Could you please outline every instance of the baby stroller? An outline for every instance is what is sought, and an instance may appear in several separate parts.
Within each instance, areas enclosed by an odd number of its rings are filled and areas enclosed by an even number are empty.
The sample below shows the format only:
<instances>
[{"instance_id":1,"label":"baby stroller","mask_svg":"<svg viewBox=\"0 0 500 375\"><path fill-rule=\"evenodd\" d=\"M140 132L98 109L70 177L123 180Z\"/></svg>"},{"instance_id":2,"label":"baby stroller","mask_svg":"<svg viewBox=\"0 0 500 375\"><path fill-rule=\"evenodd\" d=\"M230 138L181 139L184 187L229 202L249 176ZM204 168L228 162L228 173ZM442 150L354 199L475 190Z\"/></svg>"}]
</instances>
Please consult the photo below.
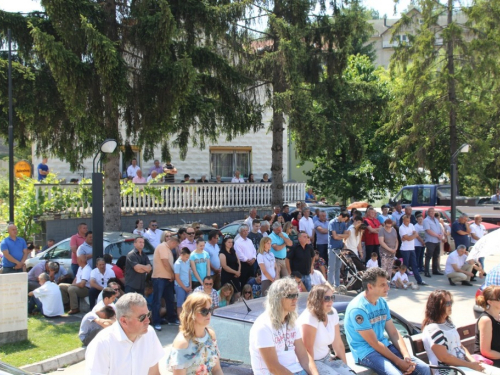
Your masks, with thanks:
<instances>
[{"instance_id":1,"label":"baby stroller","mask_svg":"<svg viewBox=\"0 0 500 375\"><path fill-rule=\"evenodd\" d=\"M353 251L348 249L344 249L339 254L335 254L340 260L342 262L341 271L341 278L344 285L340 285L339 292L343 294L348 291L355 291L359 293L363 290L362 283L362 275L364 270L366 270L366 267Z\"/></svg>"}]
</instances>

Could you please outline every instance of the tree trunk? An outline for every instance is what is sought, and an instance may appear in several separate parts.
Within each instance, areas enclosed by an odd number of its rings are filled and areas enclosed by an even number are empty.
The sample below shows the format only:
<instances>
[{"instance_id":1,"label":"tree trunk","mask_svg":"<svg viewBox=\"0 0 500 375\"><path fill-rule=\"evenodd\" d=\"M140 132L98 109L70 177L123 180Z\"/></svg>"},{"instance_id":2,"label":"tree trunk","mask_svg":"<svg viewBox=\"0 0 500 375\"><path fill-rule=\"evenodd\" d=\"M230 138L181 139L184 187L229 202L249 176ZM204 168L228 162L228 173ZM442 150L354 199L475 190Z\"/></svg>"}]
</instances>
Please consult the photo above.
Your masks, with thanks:
<instances>
[{"instance_id":1,"label":"tree trunk","mask_svg":"<svg viewBox=\"0 0 500 375\"><path fill-rule=\"evenodd\" d=\"M107 156L107 161L104 165L104 231L121 231L121 219L120 221L121 211L120 185L119 154L115 153Z\"/></svg>"}]
</instances>

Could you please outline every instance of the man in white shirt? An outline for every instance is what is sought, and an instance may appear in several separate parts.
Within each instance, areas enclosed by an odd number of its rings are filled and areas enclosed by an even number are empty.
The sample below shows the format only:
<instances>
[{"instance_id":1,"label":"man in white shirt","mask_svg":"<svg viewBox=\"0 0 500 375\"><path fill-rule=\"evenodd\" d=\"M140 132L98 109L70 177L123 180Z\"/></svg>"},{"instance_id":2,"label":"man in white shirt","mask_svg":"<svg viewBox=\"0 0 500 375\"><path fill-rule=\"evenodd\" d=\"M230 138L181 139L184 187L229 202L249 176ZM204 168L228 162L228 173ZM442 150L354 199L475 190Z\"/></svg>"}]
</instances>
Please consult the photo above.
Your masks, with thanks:
<instances>
[{"instance_id":1,"label":"man in white shirt","mask_svg":"<svg viewBox=\"0 0 500 375\"><path fill-rule=\"evenodd\" d=\"M102 290L101 297L102 295L102 300L96 303L96 304L92 310L94 313L98 311L102 308L108 306L110 306L114 311L115 307L114 303L117 297L117 294L113 288L108 286Z\"/></svg>"},{"instance_id":2,"label":"man in white shirt","mask_svg":"<svg viewBox=\"0 0 500 375\"><path fill-rule=\"evenodd\" d=\"M310 213L310 209L306 207L306 208L303 209L303 217L300 219L299 224L299 230L301 231L305 231L308 235L311 240L311 243L314 243L314 237L315 233L314 228L314 223L313 219L309 217Z\"/></svg>"},{"instance_id":3,"label":"man in white shirt","mask_svg":"<svg viewBox=\"0 0 500 375\"><path fill-rule=\"evenodd\" d=\"M317 285L322 285L327 283L327 282L322 273L321 272L321 271L313 269L313 271L310 276L311 284L312 286Z\"/></svg>"},{"instance_id":4,"label":"man in white shirt","mask_svg":"<svg viewBox=\"0 0 500 375\"><path fill-rule=\"evenodd\" d=\"M93 250L92 252L93 244L93 232L91 231L87 231L85 235L85 240L82 245L79 246L77 250L77 256L83 255L85 256L87 260L87 264L91 267L93 267L92 260L92 256Z\"/></svg>"},{"instance_id":5,"label":"man in white shirt","mask_svg":"<svg viewBox=\"0 0 500 375\"><path fill-rule=\"evenodd\" d=\"M249 228L252 228L253 221L257 216L257 212L256 208L251 208L253 209L250 209L248 218L244 221L244 224L248 225Z\"/></svg>"},{"instance_id":6,"label":"man in white shirt","mask_svg":"<svg viewBox=\"0 0 500 375\"><path fill-rule=\"evenodd\" d=\"M472 286L469 280L473 275L472 270L474 266L474 260L467 261L467 256L466 247L463 245L459 245L456 250L449 254L446 263L445 269L445 273L448 278L450 285L456 285L456 283L460 283L467 286Z\"/></svg>"},{"instance_id":7,"label":"man in white shirt","mask_svg":"<svg viewBox=\"0 0 500 375\"><path fill-rule=\"evenodd\" d=\"M236 254L240 261L241 265L241 270L240 281L243 285L247 283L249 277L254 276L254 265L256 261L256 251L252 241L248 238L249 228L246 224L242 224L239 229L239 233L240 237L234 242L234 247Z\"/></svg>"},{"instance_id":8,"label":"man in white shirt","mask_svg":"<svg viewBox=\"0 0 500 375\"><path fill-rule=\"evenodd\" d=\"M60 291L65 305L69 303L70 311L67 313L70 315L76 314L80 312L78 301L78 297L83 298L87 297L89 293L90 283L90 276L92 269L87 263L86 257L82 255L77 258L78 263L79 267L76 276L71 285L63 283L59 284Z\"/></svg>"},{"instance_id":9,"label":"man in white shirt","mask_svg":"<svg viewBox=\"0 0 500 375\"><path fill-rule=\"evenodd\" d=\"M137 169L138 171L140 168L137 164L137 159L135 158L133 158L131 162L132 163L127 169L127 176L128 178L132 178L136 177L137 173Z\"/></svg>"},{"instance_id":10,"label":"man in white shirt","mask_svg":"<svg viewBox=\"0 0 500 375\"><path fill-rule=\"evenodd\" d=\"M115 274L113 270L106 267L106 264L103 258L98 258L96 262L98 266L92 270L90 277L89 303L91 309L95 306L97 297L100 293L107 285L110 278L114 278Z\"/></svg>"},{"instance_id":11,"label":"man in white shirt","mask_svg":"<svg viewBox=\"0 0 500 375\"><path fill-rule=\"evenodd\" d=\"M161 235L163 232L162 230L158 229L158 225L156 220L151 220L149 224L148 230L146 230L144 234L144 238L146 238L155 249L160 243L161 241Z\"/></svg>"},{"instance_id":12,"label":"man in white shirt","mask_svg":"<svg viewBox=\"0 0 500 375\"><path fill-rule=\"evenodd\" d=\"M419 269L417 263L414 240L419 236L414 227L411 223L411 215L406 214L402 217L403 221L399 228L399 232L402 242L400 250L403 259L403 263L408 267L412 268L413 275L417 281L418 285L427 285L422 279L419 273Z\"/></svg>"},{"instance_id":13,"label":"man in white shirt","mask_svg":"<svg viewBox=\"0 0 500 375\"><path fill-rule=\"evenodd\" d=\"M154 330L150 325L150 315L145 298L137 293L128 293L119 299L116 305L116 316L117 322L97 335L88 346L85 354L86 364L85 375L106 374L134 375L138 374L159 375L159 362L165 354L164 350Z\"/></svg>"},{"instance_id":14,"label":"man in white shirt","mask_svg":"<svg viewBox=\"0 0 500 375\"><path fill-rule=\"evenodd\" d=\"M241 177L240 176L240 171L236 169L234 177L232 178L231 183L243 183L246 181Z\"/></svg>"},{"instance_id":15,"label":"man in white shirt","mask_svg":"<svg viewBox=\"0 0 500 375\"><path fill-rule=\"evenodd\" d=\"M58 285L51 281L47 273L40 274L38 279L41 286L27 294L30 298L28 306L28 312L32 313L37 310L40 310L46 317L54 317L64 315L64 310L61 293ZM35 304L38 308L35 310Z\"/></svg>"}]
</instances>

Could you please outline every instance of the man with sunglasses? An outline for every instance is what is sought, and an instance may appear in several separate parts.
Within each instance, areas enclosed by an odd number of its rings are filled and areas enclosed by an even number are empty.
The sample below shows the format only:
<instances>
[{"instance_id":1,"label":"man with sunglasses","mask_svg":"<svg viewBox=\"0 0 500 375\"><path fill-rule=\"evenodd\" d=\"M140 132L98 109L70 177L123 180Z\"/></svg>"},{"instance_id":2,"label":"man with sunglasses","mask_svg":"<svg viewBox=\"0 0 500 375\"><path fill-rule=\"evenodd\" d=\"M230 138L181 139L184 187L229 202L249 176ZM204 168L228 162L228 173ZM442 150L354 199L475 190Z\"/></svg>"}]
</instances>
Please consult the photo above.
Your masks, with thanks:
<instances>
[{"instance_id":1,"label":"man with sunglasses","mask_svg":"<svg viewBox=\"0 0 500 375\"><path fill-rule=\"evenodd\" d=\"M212 310L219 307L219 297L217 292L218 291L214 289L214 281L212 276L206 276L203 281L203 285L200 286L194 289L194 292L201 292L206 294L211 297L212 301Z\"/></svg>"},{"instance_id":2,"label":"man with sunglasses","mask_svg":"<svg viewBox=\"0 0 500 375\"><path fill-rule=\"evenodd\" d=\"M93 309L96 303L96 299L103 289L107 286L109 279L114 278L116 274L110 268L108 269L105 262L103 258L98 258L96 262L98 266L94 269L93 269L90 275L90 280L89 299L90 309ZM83 254L82 256L87 256Z\"/></svg>"},{"instance_id":3,"label":"man with sunglasses","mask_svg":"<svg viewBox=\"0 0 500 375\"><path fill-rule=\"evenodd\" d=\"M86 362L85 374L107 374L134 375L138 374L159 375L159 362L165 354L164 350L154 330L150 325L151 312L148 312L147 303L144 297L136 293L130 293L123 296L116 304L116 317L117 321L108 328L99 333L92 341L87 348L85 356Z\"/></svg>"},{"instance_id":4,"label":"man with sunglasses","mask_svg":"<svg viewBox=\"0 0 500 375\"><path fill-rule=\"evenodd\" d=\"M162 230L158 229L158 225L156 220L151 220L148 228L145 232L144 234L144 238L148 239L151 245L155 248L160 244L161 240L161 236L163 232Z\"/></svg>"},{"instance_id":5,"label":"man with sunglasses","mask_svg":"<svg viewBox=\"0 0 500 375\"><path fill-rule=\"evenodd\" d=\"M196 251L197 244L196 246L195 235L196 231L193 227L188 227L185 232L187 236L180 244L180 248L182 249L182 248L186 247L192 252Z\"/></svg>"}]
</instances>

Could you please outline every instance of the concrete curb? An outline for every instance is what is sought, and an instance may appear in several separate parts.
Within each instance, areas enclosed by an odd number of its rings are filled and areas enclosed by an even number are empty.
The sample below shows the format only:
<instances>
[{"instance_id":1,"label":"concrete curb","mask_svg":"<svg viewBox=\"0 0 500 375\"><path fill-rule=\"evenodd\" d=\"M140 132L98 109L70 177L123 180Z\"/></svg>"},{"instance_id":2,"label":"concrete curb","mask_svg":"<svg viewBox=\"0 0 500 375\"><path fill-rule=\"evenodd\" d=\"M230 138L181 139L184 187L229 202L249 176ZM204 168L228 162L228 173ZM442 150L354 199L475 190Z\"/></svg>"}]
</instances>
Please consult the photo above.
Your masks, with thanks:
<instances>
[{"instance_id":1,"label":"concrete curb","mask_svg":"<svg viewBox=\"0 0 500 375\"><path fill-rule=\"evenodd\" d=\"M25 371L44 374L49 372L56 371L57 369L83 361L85 358L85 354L86 348L82 347L74 350L43 361L21 367Z\"/></svg>"}]
</instances>

